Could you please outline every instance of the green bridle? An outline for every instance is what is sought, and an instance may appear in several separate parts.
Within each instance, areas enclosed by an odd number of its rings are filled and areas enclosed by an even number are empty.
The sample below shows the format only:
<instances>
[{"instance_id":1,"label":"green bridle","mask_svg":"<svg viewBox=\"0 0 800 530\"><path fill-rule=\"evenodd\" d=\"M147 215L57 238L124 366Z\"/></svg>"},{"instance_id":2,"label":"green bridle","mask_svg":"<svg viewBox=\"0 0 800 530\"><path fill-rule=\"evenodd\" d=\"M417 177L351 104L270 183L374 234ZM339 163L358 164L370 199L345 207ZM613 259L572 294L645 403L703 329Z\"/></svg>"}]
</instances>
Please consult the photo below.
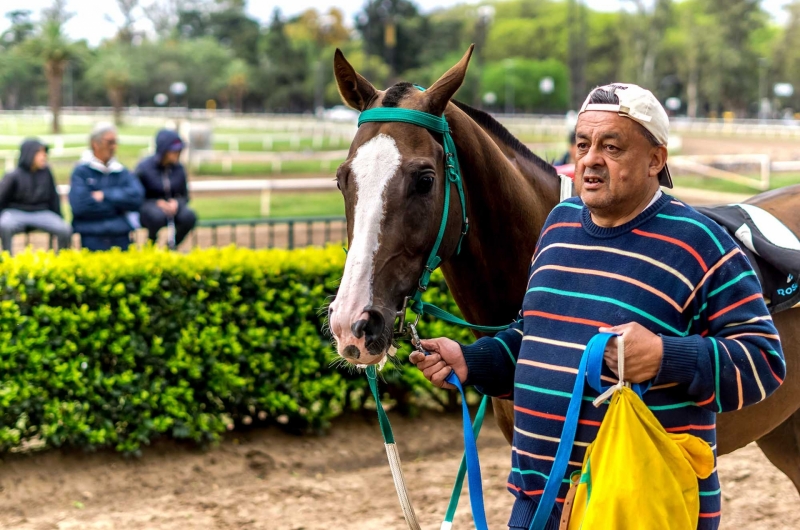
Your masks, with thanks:
<instances>
[{"instance_id":1,"label":"green bridle","mask_svg":"<svg viewBox=\"0 0 800 530\"><path fill-rule=\"evenodd\" d=\"M446 118L418 110L380 107L363 111L358 119L358 126L370 122L400 122L422 127L432 132L442 134L443 140L445 169L448 180L445 184L443 212L437 236L413 295L407 297L398 315L400 319L399 334L405 334L405 313L407 308L417 315L417 322L424 313L453 324L488 333L494 333L507 329L509 325L497 326L483 326L470 323L434 305L422 301L422 294L427 290L432 274L443 261L439 254L446 230L449 215L451 186L456 188L461 206L462 227L455 255L460 253L463 240L469 228L463 182L455 144ZM406 489L390 424L381 404L377 383L377 371L374 365L368 367L366 371L371 392L376 402L380 425L397 491L409 528L417 530L419 526ZM461 462L442 528L450 528L454 518L467 468L467 452ZM461 388L464 405L465 429L472 431L473 441L480 431L488 400L484 395L471 429L465 398ZM416 331L416 322L407 327L416 348L422 351ZM477 471L479 477L479 465Z\"/></svg>"},{"instance_id":2,"label":"green bridle","mask_svg":"<svg viewBox=\"0 0 800 530\"><path fill-rule=\"evenodd\" d=\"M446 230L447 222L449 216L451 187L455 187L459 197L462 219L462 228L456 252L456 256L460 253L463 240L468 231L469 227L462 176L455 145L448 122L444 116L436 116L426 112L410 109L381 107L366 110L361 113L358 122L359 128L363 123L374 122L400 122L422 127L432 132L441 134L443 139L445 170L448 181L445 185L443 212L436 240L432 248L423 271L420 277L414 294L407 298L405 303L398 315L401 321L400 332L404 332L404 320L406 307L419 316L426 314L454 324L487 333L493 333L507 329L508 326L482 326L469 323L433 305L421 300L422 295L427 289L432 274L443 261L439 253Z\"/></svg>"}]
</instances>

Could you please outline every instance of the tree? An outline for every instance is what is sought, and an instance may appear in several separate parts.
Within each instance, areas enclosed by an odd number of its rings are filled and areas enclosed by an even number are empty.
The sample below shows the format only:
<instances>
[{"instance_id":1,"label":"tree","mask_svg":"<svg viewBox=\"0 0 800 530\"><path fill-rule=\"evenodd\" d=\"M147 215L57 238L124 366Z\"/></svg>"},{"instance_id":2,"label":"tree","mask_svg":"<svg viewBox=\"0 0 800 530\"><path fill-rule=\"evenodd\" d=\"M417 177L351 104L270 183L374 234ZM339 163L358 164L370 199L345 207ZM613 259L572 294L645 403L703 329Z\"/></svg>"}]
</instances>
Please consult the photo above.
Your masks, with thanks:
<instances>
[{"instance_id":1,"label":"tree","mask_svg":"<svg viewBox=\"0 0 800 530\"><path fill-rule=\"evenodd\" d=\"M122 109L125 104L126 97L130 89L141 84L146 77L143 69L132 52L133 48L122 43L113 43L105 46L98 51L86 73L86 78L99 85L104 89L113 108L114 120L117 125L122 125Z\"/></svg>"},{"instance_id":2,"label":"tree","mask_svg":"<svg viewBox=\"0 0 800 530\"><path fill-rule=\"evenodd\" d=\"M124 44L131 45L136 37L137 33L135 29L135 25L138 19L135 13L139 6L139 0L116 0L118 8L122 14L123 18L116 37L118 41ZM114 20L107 16L112 23Z\"/></svg>"},{"instance_id":3,"label":"tree","mask_svg":"<svg viewBox=\"0 0 800 530\"><path fill-rule=\"evenodd\" d=\"M226 90L228 98L232 100L232 107L237 112L241 113L243 110L243 103L244 97L248 90L250 85L250 66L242 59L237 58L228 65L225 76L226 80Z\"/></svg>"},{"instance_id":4,"label":"tree","mask_svg":"<svg viewBox=\"0 0 800 530\"><path fill-rule=\"evenodd\" d=\"M409 0L369 0L362 13L357 16L356 27L362 36L366 53L379 56L390 66L392 80L398 73L421 65L421 55L424 50L429 33L426 18L420 15L415 4Z\"/></svg>"},{"instance_id":5,"label":"tree","mask_svg":"<svg viewBox=\"0 0 800 530\"><path fill-rule=\"evenodd\" d=\"M656 60L659 54L659 49L665 32L671 23L672 0L656 0L652 3L641 0L626 0L634 6L633 14L623 11L620 27L622 32L622 77L651 90L656 90L657 84L655 77Z\"/></svg>"},{"instance_id":6,"label":"tree","mask_svg":"<svg viewBox=\"0 0 800 530\"><path fill-rule=\"evenodd\" d=\"M6 18L8 18L12 26L0 35L0 48L10 49L10 48L20 44L24 41L33 36L35 30L35 26L31 19L31 10L15 10L6 13Z\"/></svg>"},{"instance_id":7,"label":"tree","mask_svg":"<svg viewBox=\"0 0 800 530\"><path fill-rule=\"evenodd\" d=\"M66 0L54 0L53 6L42 11L42 19L38 34L27 42L30 52L42 61L44 73L47 79L48 89L48 100L52 115L52 130L55 135L61 133L60 117L62 102L62 82L65 69L70 61L77 58L79 52L73 44L64 33L64 25L74 15L66 10Z\"/></svg>"},{"instance_id":8,"label":"tree","mask_svg":"<svg viewBox=\"0 0 800 530\"><path fill-rule=\"evenodd\" d=\"M277 7L273 14L269 27L263 40L263 58L260 71L262 78L261 84L265 95L264 105L269 109L276 111L292 111L305 110L311 107L313 100L307 84L308 72L306 57L303 51L294 46L286 33L285 24Z\"/></svg>"},{"instance_id":9,"label":"tree","mask_svg":"<svg viewBox=\"0 0 800 530\"><path fill-rule=\"evenodd\" d=\"M498 97L498 105L527 112L559 112L567 110L569 103L569 75L567 65L555 59L540 61L521 58L512 58L489 64L484 68L482 83L485 91L494 92ZM553 90L548 94L544 93L539 89L541 80L547 77L551 78L554 82Z\"/></svg>"}]
</instances>

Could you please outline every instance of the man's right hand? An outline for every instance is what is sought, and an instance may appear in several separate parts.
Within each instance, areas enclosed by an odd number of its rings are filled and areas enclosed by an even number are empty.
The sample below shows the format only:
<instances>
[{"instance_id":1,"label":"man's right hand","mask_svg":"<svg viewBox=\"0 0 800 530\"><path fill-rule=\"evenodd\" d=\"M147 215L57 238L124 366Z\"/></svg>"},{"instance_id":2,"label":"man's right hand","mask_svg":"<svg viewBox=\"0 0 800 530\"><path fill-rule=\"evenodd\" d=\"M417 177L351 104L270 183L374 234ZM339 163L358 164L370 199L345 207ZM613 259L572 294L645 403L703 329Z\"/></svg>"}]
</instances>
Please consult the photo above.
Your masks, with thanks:
<instances>
[{"instance_id":1,"label":"man's right hand","mask_svg":"<svg viewBox=\"0 0 800 530\"><path fill-rule=\"evenodd\" d=\"M461 383L467 380L468 370L460 345L456 342L450 339L444 337L421 341L422 348L430 353L427 356L420 352L413 352L408 359L421 370L426 378L435 386L447 389L456 389L453 385L445 382L445 378L454 370Z\"/></svg>"},{"instance_id":2,"label":"man's right hand","mask_svg":"<svg viewBox=\"0 0 800 530\"><path fill-rule=\"evenodd\" d=\"M170 217L174 217L177 213L178 207L178 202L173 199L168 201L160 200L156 201L156 205L163 211L166 216Z\"/></svg>"}]
</instances>

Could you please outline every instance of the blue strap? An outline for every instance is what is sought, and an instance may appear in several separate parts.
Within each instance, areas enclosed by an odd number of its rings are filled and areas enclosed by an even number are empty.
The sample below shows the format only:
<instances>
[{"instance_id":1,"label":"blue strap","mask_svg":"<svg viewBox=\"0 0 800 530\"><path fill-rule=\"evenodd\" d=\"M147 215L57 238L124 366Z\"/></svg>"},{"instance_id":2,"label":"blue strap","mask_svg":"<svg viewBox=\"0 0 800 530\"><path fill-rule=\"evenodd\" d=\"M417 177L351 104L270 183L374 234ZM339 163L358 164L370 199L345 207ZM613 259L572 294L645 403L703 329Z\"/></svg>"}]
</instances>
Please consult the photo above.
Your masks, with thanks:
<instances>
[{"instance_id":1,"label":"blue strap","mask_svg":"<svg viewBox=\"0 0 800 530\"><path fill-rule=\"evenodd\" d=\"M603 355L607 342L617 335L610 335L612 336L602 342L602 349L589 349L592 342L587 345L588 354L590 358L588 363L586 376L588 385L597 392L601 394L608 390L611 386L604 386L601 379L602 368L604 364L604 360ZM641 399L645 392L650 388L650 382L643 384L632 384L631 388Z\"/></svg>"},{"instance_id":2,"label":"blue strap","mask_svg":"<svg viewBox=\"0 0 800 530\"><path fill-rule=\"evenodd\" d=\"M556 501L557 496L567 469L576 434L586 379L587 370L597 377L595 381L599 384L605 349L607 342L617 334L599 333L592 337L587 346L582 357L568 409L563 429L554 462L529 530L544 530L547 524Z\"/></svg>"},{"instance_id":3,"label":"blue strap","mask_svg":"<svg viewBox=\"0 0 800 530\"><path fill-rule=\"evenodd\" d=\"M476 530L488 530L483 499L481 472L475 437L465 394L463 387L455 372L451 371L445 381L456 387L460 393L462 400L463 432L465 448L465 456L467 464L467 475L470 501L474 523Z\"/></svg>"}]
</instances>

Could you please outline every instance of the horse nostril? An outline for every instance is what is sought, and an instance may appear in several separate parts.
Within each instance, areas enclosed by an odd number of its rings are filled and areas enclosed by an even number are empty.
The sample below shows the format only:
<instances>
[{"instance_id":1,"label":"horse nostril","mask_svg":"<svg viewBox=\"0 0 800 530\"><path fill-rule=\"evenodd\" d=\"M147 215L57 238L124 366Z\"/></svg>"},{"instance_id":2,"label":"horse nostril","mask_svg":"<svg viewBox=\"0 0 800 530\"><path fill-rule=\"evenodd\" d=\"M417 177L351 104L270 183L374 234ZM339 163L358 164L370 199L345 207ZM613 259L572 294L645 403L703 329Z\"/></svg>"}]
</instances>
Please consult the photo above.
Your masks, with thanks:
<instances>
[{"instance_id":1,"label":"horse nostril","mask_svg":"<svg viewBox=\"0 0 800 530\"><path fill-rule=\"evenodd\" d=\"M364 328L364 332L366 333L366 343L367 347L382 335L384 331L385 321L383 315L377 310L372 309L367 312L369 317ZM358 322L364 322L363 320Z\"/></svg>"},{"instance_id":2,"label":"horse nostril","mask_svg":"<svg viewBox=\"0 0 800 530\"><path fill-rule=\"evenodd\" d=\"M363 319L356 322L351 326L351 330L356 339L361 339L364 335L364 331L368 324L368 321Z\"/></svg>"},{"instance_id":3,"label":"horse nostril","mask_svg":"<svg viewBox=\"0 0 800 530\"><path fill-rule=\"evenodd\" d=\"M344 358L358 359L360 356L360 352L358 348L353 345L349 345L343 350L342 354Z\"/></svg>"}]
</instances>

